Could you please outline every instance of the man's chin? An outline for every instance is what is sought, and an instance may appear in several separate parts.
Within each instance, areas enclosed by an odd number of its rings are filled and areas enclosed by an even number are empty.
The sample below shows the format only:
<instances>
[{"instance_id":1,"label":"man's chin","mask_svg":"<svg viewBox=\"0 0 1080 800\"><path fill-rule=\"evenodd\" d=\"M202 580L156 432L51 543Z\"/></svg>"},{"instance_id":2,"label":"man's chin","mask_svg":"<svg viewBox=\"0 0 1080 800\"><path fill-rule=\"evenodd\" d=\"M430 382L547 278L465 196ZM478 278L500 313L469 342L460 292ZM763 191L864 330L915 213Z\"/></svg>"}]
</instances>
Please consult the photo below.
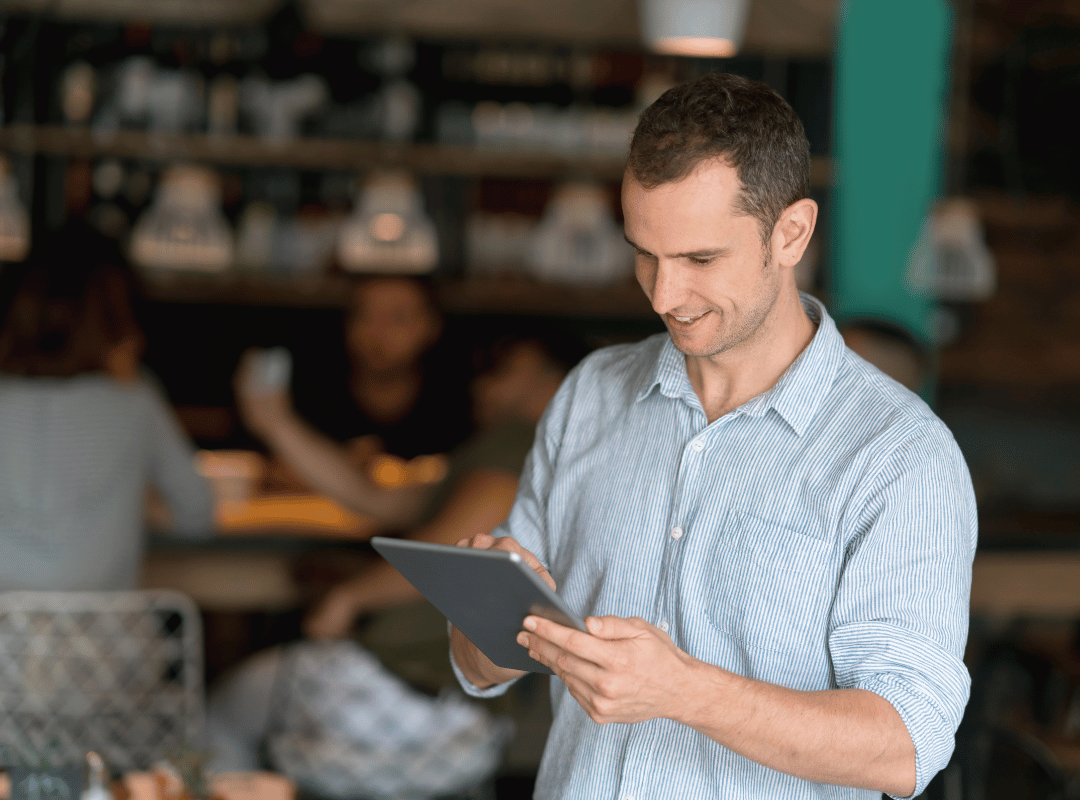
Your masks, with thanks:
<instances>
[{"instance_id":1,"label":"man's chin","mask_svg":"<svg viewBox=\"0 0 1080 800\"><path fill-rule=\"evenodd\" d=\"M688 356L697 356L704 355L708 351L711 340L707 337L687 332L670 325L666 325L670 338L676 349Z\"/></svg>"},{"instance_id":2,"label":"man's chin","mask_svg":"<svg viewBox=\"0 0 1080 800\"><path fill-rule=\"evenodd\" d=\"M690 336L676 334L669 329L669 335L675 348L689 358L706 358L717 355L729 348L716 342L716 337Z\"/></svg>"}]
</instances>

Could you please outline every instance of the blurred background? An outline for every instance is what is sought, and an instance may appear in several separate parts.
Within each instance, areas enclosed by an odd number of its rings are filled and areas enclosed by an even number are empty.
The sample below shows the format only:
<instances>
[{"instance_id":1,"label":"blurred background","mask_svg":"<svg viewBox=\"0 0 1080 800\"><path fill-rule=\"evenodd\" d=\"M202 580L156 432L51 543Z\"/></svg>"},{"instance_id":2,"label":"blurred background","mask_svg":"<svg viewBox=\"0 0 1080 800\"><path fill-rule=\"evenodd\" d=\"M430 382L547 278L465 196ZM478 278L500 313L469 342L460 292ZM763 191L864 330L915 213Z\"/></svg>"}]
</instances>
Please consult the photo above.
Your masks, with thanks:
<instances>
[{"instance_id":1,"label":"blurred background","mask_svg":"<svg viewBox=\"0 0 1080 800\"><path fill-rule=\"evenodd\" d=\"M800 272L800 286L823 299L855 350L923 396L950 425L970 465L979 502L980 528L970 665L980 680L971 725L996 733L969 737L971 773L949 772L931 788L941 796L1065 797L1080 771L1080 306L1080 3L1075 0L914 0L898 5L856 0L546 0L0 0L0 285L43 243L80 225L113 242L135 277L134 309L144 336L143 364L199 453L198 470L216 492L215 529L233 536L173 541L151 516L143 587L181 590L198 603L206 681L212 684L254 652L301 637L305 618L332 585L367 567L371 532L404 528L335 499L310 475L280 462L235 397L241 354L257 346L286 356L263 382L289 389L296 412L328 440L352 446L356 467L383 490L438 484L446 469L416 458L448 453L481 427L468 413L467 383L493 364L490 345L506 333L578 343L582 351L664 330L634 280L618 201L627 141L640 111L674 83L717 70L766 81L788 100L804 122L813 158L813 195L824 212ZM362 324L394 326L393 299L370 299L378 278L403 278L439 318L432 340L419 333L400 370L438 376L460 436L439 439L403 411L386 424L353 425L356 404L376 423L373 355L359 356ZM499 797L528 791L544 729L541 689L516 701L519 732L494 770ZM395 366L387 392L411 391ZM984 778L993 763L1012 781ZM371 323L376 306L391 316Z\"/></svg>"}]
</instances>

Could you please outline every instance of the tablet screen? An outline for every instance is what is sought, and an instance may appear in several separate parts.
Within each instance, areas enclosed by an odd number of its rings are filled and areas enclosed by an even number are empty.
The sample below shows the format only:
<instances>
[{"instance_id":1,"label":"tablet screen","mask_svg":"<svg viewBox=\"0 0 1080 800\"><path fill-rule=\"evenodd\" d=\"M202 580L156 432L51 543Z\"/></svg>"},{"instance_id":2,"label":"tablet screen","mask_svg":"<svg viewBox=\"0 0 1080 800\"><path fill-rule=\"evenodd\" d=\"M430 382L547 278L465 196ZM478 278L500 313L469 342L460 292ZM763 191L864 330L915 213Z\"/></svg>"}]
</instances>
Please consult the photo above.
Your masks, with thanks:
<instances>
[{"instance_id":1,"label":"tablet screen","mask_svg":"<svg viewBox=\"0 0 1080 800\"><path fill-rule=\"evenodd\" d=\"M516 554L500 550L483 550L374 536L371 544L443 614L490 659L499 666L535 672L550 673L548 668L529 657L526 649L517 643L516 637L526 616L533 614L585 631L584 621Z\"/></svg>"}]
</instances>

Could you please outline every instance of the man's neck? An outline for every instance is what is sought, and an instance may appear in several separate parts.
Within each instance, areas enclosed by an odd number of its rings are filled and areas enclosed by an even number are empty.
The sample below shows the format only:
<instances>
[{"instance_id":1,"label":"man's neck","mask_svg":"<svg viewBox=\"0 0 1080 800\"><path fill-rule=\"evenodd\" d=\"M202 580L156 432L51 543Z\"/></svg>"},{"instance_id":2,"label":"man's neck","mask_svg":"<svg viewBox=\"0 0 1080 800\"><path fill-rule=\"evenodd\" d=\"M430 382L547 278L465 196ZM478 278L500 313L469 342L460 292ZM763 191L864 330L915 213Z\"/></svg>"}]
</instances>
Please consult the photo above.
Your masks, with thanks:
<instances>
[{"instance_id":1,"label":"man's neck","mask_svg":"<svg viewBox=\"0 0 1080 800\"><path fill-rule=\"evenodd\" d=\"M753 337L728 351L711 356L685 357L688 376L710 423L762 393L772 388L812 339L817 327L807 314L797 293L791 292L778 299L776 307Z\"/></svg>"}]
</instances>

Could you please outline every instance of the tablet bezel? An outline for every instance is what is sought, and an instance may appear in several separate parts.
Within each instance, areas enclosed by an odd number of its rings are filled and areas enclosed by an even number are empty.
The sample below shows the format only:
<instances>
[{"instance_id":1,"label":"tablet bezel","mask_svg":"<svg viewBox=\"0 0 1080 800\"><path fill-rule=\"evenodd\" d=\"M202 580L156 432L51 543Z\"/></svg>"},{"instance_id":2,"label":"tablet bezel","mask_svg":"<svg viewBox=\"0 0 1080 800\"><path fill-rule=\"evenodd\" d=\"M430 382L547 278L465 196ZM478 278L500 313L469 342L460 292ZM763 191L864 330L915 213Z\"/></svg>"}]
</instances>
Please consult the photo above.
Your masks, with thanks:
<instances>
[{"instance_id":1,"label":"tablet bezel","mask_svg":"<svg viewBox=\"0 0 1080 800\"><path fill-rule=\"evenodd\" d=\"M551 674L551 670L528 656L528 651L515 640L525 617L534 614L585 632L584 622L540 577L519 554L501 550L486 550L401 539L373 537L370 544L493 662L502 667Z\"/></svg>"}]
</instances>

